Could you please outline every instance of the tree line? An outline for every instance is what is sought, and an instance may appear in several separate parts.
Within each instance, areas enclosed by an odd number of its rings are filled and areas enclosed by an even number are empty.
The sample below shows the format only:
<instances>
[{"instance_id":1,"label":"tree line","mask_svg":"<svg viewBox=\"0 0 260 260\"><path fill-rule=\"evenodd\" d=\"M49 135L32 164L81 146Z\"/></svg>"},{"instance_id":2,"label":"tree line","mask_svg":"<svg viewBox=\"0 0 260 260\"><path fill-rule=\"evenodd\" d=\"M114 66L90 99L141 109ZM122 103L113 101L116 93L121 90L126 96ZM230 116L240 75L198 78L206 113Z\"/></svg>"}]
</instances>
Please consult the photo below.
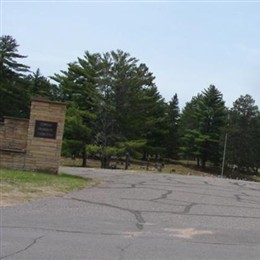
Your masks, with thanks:
<instances>
[{"instance_id":1,"label":"tree line","mask_svg":"<svg viewBox=\"0 0 260 260\"><path fill-rule=\"evenodd\" d=\"M124 158L129 156L146 161L151 157L159 161L167 159L177 159L195 160L198 166L204 168L211 166L219 168L222 162L225 135L228 135L226 163L226 167L233 167L239 172L258 174L260 162L260 112L252 96L248 94L239 96L234 102L232 108L226 108L222 93L215 86L211 85L195 96L180 111L178 96L173 90L172 99L168 102L161 96L155 83L155 77L148 67L136 58L121 50L117 50L104 53L91 53L86 51L82 57L68 64L67 69L55 74L49 78L42 75L39 69L35 72L30 71L29 66L20 62L27 57L19 54L17 41L11 36L1 36L0 41L0 116L28 117L31 97L40 96L50 99L67 103L67 108L63 147L63 155L81 157L83 166L87 165L87 157L94 157L99 159L103 168L108 168L112 158Z\"/></svg>"}]
</instances>

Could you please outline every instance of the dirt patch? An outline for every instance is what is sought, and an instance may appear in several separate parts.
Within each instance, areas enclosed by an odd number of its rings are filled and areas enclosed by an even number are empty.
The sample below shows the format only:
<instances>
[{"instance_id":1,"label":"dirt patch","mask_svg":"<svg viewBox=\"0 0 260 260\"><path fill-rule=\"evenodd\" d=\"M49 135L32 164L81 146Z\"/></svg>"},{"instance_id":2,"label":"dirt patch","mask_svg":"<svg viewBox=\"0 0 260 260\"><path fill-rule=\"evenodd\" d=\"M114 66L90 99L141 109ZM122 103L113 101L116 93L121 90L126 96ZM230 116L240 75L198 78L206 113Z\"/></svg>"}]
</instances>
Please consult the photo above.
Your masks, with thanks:
<instances>
[{"instance_id":1,"label":"dirt patch","mask_svg":"<svg viewBox=\"0 0 260 260\"><path fill-rule=\"evenodd\" d=\"M22 203L27 201L31 201L37 199L45 197L57 196L61 196L65 194L65 192L60 192L54 191L47 187L45 187L35 192L23 192L19 191L5 192L1 192L0 197L0 207L4 207L18 205Z\"/></svg>"}]
</instances>

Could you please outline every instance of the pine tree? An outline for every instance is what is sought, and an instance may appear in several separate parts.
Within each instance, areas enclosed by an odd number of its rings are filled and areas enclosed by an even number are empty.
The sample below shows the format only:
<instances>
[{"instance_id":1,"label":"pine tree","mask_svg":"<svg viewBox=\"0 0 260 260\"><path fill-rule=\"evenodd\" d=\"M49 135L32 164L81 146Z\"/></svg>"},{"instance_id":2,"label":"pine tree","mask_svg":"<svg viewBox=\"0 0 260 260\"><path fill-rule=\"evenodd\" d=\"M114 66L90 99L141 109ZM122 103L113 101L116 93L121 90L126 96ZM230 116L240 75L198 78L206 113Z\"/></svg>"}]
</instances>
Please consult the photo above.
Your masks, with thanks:
<instances>
[{"instance_id":1,"label":"pine tree","mask_svg":"<svg viewBox=\"0 0 260 260\"><path fill-rule=\"evenodd\" d=\"M40 69L37 69L36 72L34 72L26 77L26 79L28 82L30 95L32 96L36 96L45 97L51 100L58 100L59 98L58 89L56 85L51 83L50 83L49 79L45 77L41 74Z\"/></svg>"},{"instance_id":2,"label":"pine tree","mask_svg":"<svg viewBox=\"0 0 260 260\"><path fill-rule=\"evenodd\" d=\"M23 117L28 116L29 112L30 98L28 84L27 86L25 78L25 74L30 67L16 61L27 57L18 53L18 45L15 39L8 35L6 36L0 36L0 79L1 77L0 86L0 116L8 115L9 116Z\"/></svg>"},{"instance_id":3,"label":"pine tree","mask_svg":"<svg viewBox=\"0 0 260 260\"><path fill-rule=\"evenodd\" d=\"M193 97L191 101L186 103L186 105L182 111L180 118L180 129L181 143L180 152L182 156L186 159L190 160L197 159L197 164L199 167L200 160L199 156L198 147L195 141L198 137L200 135L199 128L198 108L198 104L199 102L202 98L202 94L198 94L197 96Z\"/></svg>"},{"instance_id":4,"label":"pine tree","mask_svg":"<svg viewBox=\"0 0 260 260\"><path fill-rule=\"evenodd\" d=\"M222 150L220 146L223 134L222 132L225 122L226 114L226 110L222 96L218 89L214 85L210 85L208 89L204 90L200 95L193 99L191 103L187 104L182 117L184 131L183 140L184 146L183 144L182 150L185 154L196 156L198 164L204 168L206 166L206 162L209 161L217 165L220 163Z\"/></svg>"},{"instance_id":5,"label":"pine tree","mask_svg":"<svg viewBox=\"0 0 260 260\"><path fill-rule=\"evenodd\" d=\"M99 101L97 86L99 69L100 57L98 54L91 54L86 52L83 59L78 58L78 62L70 63L67 71L62 71L61 74L56 74L51 78L59 84L61 102L62 101L68 102L64 135L66 145L63 147L70 149L66 152L72 153L76 148L79 149L79 153L82 157L82 166L85 167L87 162L86 146L94 140L94 127L97 116L97 112Z\"/></svg>"},{"instance_id":6,"label":"pine tree","mask_svg":"<svg viewBox=\"0 0 260 260\"><path fill-rule=\"evenodd\" d=\"M233 104L233 106L230 112L230 129L228 145L228 159L230 164L234 164L238 166L238 170L245 170L249 173L251 171L257 173L258 169L260 165L260 127L260 115L259 111L258 106L255 105L255 101L249 94L244 96L240 96Z\"/></svg>"},{"instance_id":7,"label":"pine tree","mask_svg":"<svg viewBox=\"0 0 260 260\"><path fill-rule=\"evenodd\" d=\"M207 161L210 161L217 165L219 164L221 157L220 143L222 135L222 129L225 123L226 111L222 95L218 89L214 85L210 85L208 89L202 92L203 97L198 104L198 112L197 116L199 120L199 130L200 134L196 141L198 145L202 166L205 167Z\"/></svg>"},{"instance_id":8,"label":"pine tree","mask_svg":"<svg viewBox=\"0 0 260 260\"><path fill-rule=\"evenodd\" d=\"M83 58L79 58L76 62L69 64L68 70L54 76L53 79L59 83L58 87L61 91L61 100L69 102L68 109L68 117L72 109L78 118L67 118L67 127L65 124L65 136L66 140L73 140L82 142L82 154L87 151L83 148L88 144L92 145L89 150L98 152L100 157L102 167L108 167L110 159L113 154L121 153L125 146L125 152L132 152L134 148L147 152L151 152L151 146L154 152L159 153L157 149L162 149L163 132L162 123L165 113L165 104L153 81L154 77L145 64L139 64L138 60L130 56L130 54L119 50L101 54L97 53L93 55L86 51ZM89 135L84 136L81 132L76 135L72 135L73 125L77 121L77 127L84 130L84 125L89 128Z\"/></svg>"},{"instance_id":9,"label":"pine tree","mask_svg":"<svg viewBox=\"0 0 260 260\"><path fill-rule=\"evenodd\" d=\"M167 151L166 152L167 156L171 158L178 159L179 155L179 142L180 144L179 135L179 125L180 115L179 102L177 94L175 94L169 103L167 111L167 117L168 133L166 136L166 147Z\"/></svg>"}]
</instances>

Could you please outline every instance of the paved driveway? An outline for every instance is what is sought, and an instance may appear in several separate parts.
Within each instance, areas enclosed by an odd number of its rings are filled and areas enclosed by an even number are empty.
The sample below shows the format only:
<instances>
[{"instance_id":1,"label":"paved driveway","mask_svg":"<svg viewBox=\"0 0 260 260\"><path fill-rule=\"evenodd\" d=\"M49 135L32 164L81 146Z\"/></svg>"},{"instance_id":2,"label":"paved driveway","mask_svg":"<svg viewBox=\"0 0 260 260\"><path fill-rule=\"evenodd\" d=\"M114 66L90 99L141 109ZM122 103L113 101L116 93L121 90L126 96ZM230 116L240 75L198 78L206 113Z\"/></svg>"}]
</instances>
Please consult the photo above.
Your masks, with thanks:
<instances>
[{"instance_id":1,"label":"paved driveway","mask_svg":"<svg viewBox=\"0 0 260 260\"><path fill-rule=\"evenodd\" d=\"M100 170L76 168L62 168L60 171L90 177L101 179L101 184L95 187L69 193L64 196L44 199L14 207L1 208L1 254L0 259L31 260L99 260L178 259L188 260L193 259L205 260L216 259L243 259L247 260L260 259L260 185L256 183L214 178L156 174L140 174L115 170Z\"/></svg>"}]
</instances>

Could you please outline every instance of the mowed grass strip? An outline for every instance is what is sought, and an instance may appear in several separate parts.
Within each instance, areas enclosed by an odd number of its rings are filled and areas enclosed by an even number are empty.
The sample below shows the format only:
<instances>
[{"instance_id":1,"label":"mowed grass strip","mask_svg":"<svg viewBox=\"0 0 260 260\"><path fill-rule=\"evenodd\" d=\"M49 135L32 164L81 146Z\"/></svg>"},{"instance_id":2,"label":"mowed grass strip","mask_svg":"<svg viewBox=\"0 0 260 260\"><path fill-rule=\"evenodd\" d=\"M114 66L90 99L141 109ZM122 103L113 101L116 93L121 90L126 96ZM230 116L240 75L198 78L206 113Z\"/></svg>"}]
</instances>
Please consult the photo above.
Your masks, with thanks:
<instances>
[{"instance_id":1,"label":"mowed grass strip","mask_svg":"<svg viewBox=\"0 0 260 260\"><path fill-rule=\"evenodd\" d=\"M73 190L77 190L86 187L94 185L96 182L92 180L70 175L64 174L50 174L35 172L22 171L16 170L0 169L0 206L6 206L18 204L27 201L47 196L57 196Z\"/></svg>"}]
</instances>

